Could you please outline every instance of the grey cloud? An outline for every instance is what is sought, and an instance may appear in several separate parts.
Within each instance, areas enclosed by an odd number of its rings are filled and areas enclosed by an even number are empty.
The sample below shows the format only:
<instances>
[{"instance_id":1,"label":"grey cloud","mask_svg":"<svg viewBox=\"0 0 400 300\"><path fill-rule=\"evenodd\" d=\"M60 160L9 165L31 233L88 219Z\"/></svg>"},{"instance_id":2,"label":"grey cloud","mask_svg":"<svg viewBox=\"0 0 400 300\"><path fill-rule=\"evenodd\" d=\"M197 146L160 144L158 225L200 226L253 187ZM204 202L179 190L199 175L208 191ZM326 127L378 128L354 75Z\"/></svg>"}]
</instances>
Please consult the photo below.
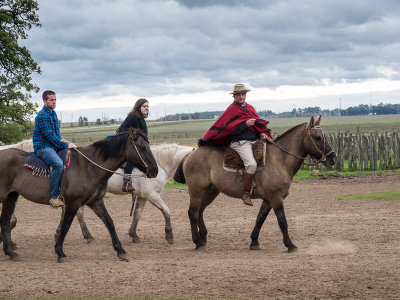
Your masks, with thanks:
<instances>
[{"instance_id":1,"label":"grey cloud","mask_svg":"<svg viewBox=\"0 0 400 300\"><path fill-rule=\"evenodd\" d=\"M399 4L395 1L260 1L126 1L60 1L39 1L40 15L43 27L32 32L27 42L28 47L43 69L43 75L34 79L42 84L48 82L66 91L84 93L90 90L100 90L108 85L115 84L127 85L145 95L160 95L172 92L202 92L196 87L171 88L171 83L179 83L190 77L205 78L223 85L243 81L255 87L276 87L283 85L319 84L326 78L337 82L385 76L371 70L371 66L385 66L399 69Z\"/></svg>"}]
</instances>

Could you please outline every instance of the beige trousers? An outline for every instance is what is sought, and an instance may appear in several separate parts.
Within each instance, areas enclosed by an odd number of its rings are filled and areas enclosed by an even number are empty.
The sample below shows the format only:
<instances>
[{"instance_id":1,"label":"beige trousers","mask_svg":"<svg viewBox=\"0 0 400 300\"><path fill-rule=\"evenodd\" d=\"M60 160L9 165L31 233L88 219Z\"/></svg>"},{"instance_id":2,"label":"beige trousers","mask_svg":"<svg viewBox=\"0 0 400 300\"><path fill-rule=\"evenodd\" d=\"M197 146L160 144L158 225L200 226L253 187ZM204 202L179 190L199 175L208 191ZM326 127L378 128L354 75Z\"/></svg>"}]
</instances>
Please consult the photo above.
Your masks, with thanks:
<instances>
[{"instance_id":1,"label":"beige trousers","mask_svg":"<svg viewBox=\"0 0 400 300\"><path fill-rule=\"evenodd\" d=\"M257 163L254 157L252 149L252 145L256 143L256 141L250 141L242 140L244 141L231 142L230 147L236 151L239 155L243 161L245 168L246 172L250 174L254 174L256 171L257 167Z\"/></svg>"}]
</instances>

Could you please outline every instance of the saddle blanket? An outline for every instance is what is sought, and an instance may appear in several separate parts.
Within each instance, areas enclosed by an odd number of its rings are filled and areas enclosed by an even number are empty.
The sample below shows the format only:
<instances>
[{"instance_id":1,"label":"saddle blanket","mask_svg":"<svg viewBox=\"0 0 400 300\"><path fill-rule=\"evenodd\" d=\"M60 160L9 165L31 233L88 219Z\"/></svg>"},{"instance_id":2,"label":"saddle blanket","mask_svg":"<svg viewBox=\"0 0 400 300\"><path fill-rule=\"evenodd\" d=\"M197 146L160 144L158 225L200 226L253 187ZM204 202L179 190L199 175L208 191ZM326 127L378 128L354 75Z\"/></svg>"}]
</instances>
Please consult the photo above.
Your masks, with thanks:
<instances>
[{"instance_id":1,"label":"saddle blanket","mask_svg":"<svg viewBox=\"0 0 400 300\"><path fill-rule=\"evenodd\" d=\"M44 160L37 156L34 152L30 152L28 157L24 165L26 167L27 167L33 171L32 173L33 175L44 176L49 176L50 172L50 167ZM65 169L69 166L70 160L70 150L66 149L57 152L57 153L62 160L64 165L64 169Z\"/></svg>"},{"instance_id":2,"label":"saddle blanket","mask_svg":"<svg viewBox=\"0 0 400 300\"><path fill-rule=\"evenodd\" d=\"M244 165L242 160L239 155L236 151L229 147L227 147L224 153L224 160L223 165L224 169L231 171L235 171L238 169L244 169ZM257 141L253 146L253 154L255 159L257 163L257 170L262 169L265 165L265 158L266 144L264 140L257 140Z\"/></svg>"}]
</instances>

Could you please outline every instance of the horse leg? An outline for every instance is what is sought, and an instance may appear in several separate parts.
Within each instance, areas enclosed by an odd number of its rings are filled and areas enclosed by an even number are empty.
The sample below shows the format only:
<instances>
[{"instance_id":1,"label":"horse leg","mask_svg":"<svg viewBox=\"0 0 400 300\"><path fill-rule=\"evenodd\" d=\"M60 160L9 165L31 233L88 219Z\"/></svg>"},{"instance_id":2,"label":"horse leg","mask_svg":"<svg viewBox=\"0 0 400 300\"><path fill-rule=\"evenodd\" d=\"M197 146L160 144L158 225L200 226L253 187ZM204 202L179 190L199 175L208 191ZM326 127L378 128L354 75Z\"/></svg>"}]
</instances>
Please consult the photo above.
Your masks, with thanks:
<instances>
[{"instance_id":1,"label":"horse leg","mask_svg":"<svg viewBox=\"0 0 400 300\"><path fill-rule=\"evenodd\" d=\"M60 232L59 230L59 235L55 245L55 251L58 256L58 262L61 263L66 261L66 256L64 252L63 251L63 243L66 236L78 209L79 208L72 208L66 207L62 218Z\"/></svg>"},{"instance_id":2,"label":"horse leg","mask_svg":"<svg viewBox=\"0 0 400 300\"><path fill-rule=\"evenodd\" d=\"M103 199L101 199L101 200L94 203L88 204L88 205L103 222L106 226L110 234L112 240L112 244L114 248L117 252L117 256L120 260L125 261L129 261L129 260L126 256L126 251L123 249L119 239L117 235L113 221L106 208Z\"/></svg>"},{"instance_id":3,"label":"horse leg","mask_svg":"<svg viewBox=\"0 0 400 300\"><path fill-rule=\"evenodd\" d=\"M170 211L168 207L163 201L161 197L158 193L154 192L148 200L163 213L165 220L165 237L167 241L169 244L173 244L173 234L171 221L170 216Z\"/></svg>"},{"instance_id":4,"label":"horse leg","mask_svg":"<svg viewBox=\"0 0 400 300\"><path fill-rule=\"evenodd\" d=\"M202 203L202 201L203 197L198 195L198 193L189 192L190 194L190 205L188 210L188 214L190 222L192 235L192 239L196 246L196 250L201 250L205 248L205 244L203 238L200 236L198 224L199 224L199 214Z\"/></svg>"},{"instance_id":5,"label":"horse leg","mask_svg":"<svg viewBox=\"0 0 400 300\"><path fill-rule=\"evenodd\" d=\"M10 231L14 228L15 228L17 221L17 219L14 213L13 213L11 217L10 224ZM13 250L17 250L18 248L17 244L12 241L11 242L11 247ZM0 233L0 243L2 243L2 238ZM0 208L2 207L0 202Z\"/></svg>"},{"instance_id":6,"label":"horse leg","mask_svg":"<svg viewBox=\"0 0 400 300\"><path fill-rule=\"evenodd\" d=\"M128 233L131 238L133 243L140 243L141 241L139 236L138 236L136 231L139 220L143 210L146 203L146 199L137 197L139 198L136 199L136 205L135 210L133 216L132 222Z\"/></svg>"},{"instance_id":7,"label":"horse leg","mask_svg":"<svg viewBox=\"0 0 400 300\"><path fill-rule=\"evenodd\" d=\"M207 206L212 203L214 199L218 196L219 192L218 190L214 189L210 189L204 193L202 204L199 213L199 218L198 222L199 232L200 237L203 241L204 245L208 244L207 243L207 229L204 221L203 214L204 211Z\"/></svg>"},{"instance_id":8,"label":"horse leg","mask_svg":"<svg viewBox=\"0 0 400 300\"><path fill-rule=\"evenodd\" d=\"M292 242L289 236L288 231L288 227L286 217L285 215L283 203L282 203L276 208L274 208L275 215L276 215L279 226L283 235L283 240L284 244L288 249L289 253L297 251L298 249Z\"/></svg>"},{"instance_id":9,"label":"horse leg","mask_svg":"<svg viewBox=\"0 0 400 300\"><path fill-rule=\"evenodd\" d=\"M15 193L9 195L3 203L1 217L0 216L1 235L3 243L3 248L6 255L10 256L10 259L14 261L19 261L21 260L18 254L13 251L13 244L11 240L11 228L10 221L15 209L16 202L19 195Z\"/></svg>"},{"instance_id":10,"label":"horse leg","mask_svg":"<svg viewBox=\"0 0 400 300\"><path fill-rule=\"evenodd\" d=\"M271 209L271 208L268 202L264 200L261 205L256 221L255 226L251 234L251 239L252 241L250 245L250 249L253 250L260 250L260 246L258 240L260 231Z\"/></svg>"},{"instance_id":11,"label":"horse leg","mask_svg":"<svg viewBox=\"0 0 400 300\"><path fill-rule=\"evenodd\" d=\"M94 239L91 235L86 225L84 218L84 208L83 206L79 208L76 214L77 217L80 225L83 236L87 241L87 243L91 243ZM63 220L65 212L65 208L63 205L62 210L61 217L59 225L54 236L56 243L60 235L61 227Z\"/></svg>"},{"instance_id":12,"label":"horse leg","mask_svg":"<svg viewBox=\"0 0 400 300\"><path fill-rule=\"evenodd\" d=\"M84 206L81 206L78 210L76 215L79 222L80 226L84 239L86 239L88 244L92 242L94 239L88 229L86 223L84 219Z\"/></svg>"}]
</instances>

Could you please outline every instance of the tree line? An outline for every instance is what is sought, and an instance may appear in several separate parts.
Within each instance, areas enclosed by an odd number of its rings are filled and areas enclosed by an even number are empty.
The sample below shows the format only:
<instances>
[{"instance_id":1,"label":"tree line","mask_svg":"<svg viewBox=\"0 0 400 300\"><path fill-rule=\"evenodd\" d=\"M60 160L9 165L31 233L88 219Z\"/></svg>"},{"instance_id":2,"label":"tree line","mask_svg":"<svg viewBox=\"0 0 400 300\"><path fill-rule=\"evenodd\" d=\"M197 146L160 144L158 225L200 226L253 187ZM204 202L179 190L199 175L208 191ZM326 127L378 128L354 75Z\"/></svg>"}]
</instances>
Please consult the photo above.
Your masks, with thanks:
<instances>
[{"instance_id":1,"label":"tree line","mask_svg":"<svg viewBox=\"0 0 400 300\"><path fill-rule=\"evenodd\" d=\"M335 109L331 110L327 109L321 109L319 106L294 109L290 111L280 113L276 113L270 110L260 110L258 113L261 118L265 118L273 116L276 117L310 117L314 115L333 116L350 116L373 115L400 114L400 104L391 104L389 103L385 104L381 103L377 105L371 105L361 104L357 106L348 107L347 109ZM170 115L157 119L160 121L191 120L204 119L216 119L221 116L224 111L205 111L207 112L179 113Z\"/></svg>"}]
</instances>

